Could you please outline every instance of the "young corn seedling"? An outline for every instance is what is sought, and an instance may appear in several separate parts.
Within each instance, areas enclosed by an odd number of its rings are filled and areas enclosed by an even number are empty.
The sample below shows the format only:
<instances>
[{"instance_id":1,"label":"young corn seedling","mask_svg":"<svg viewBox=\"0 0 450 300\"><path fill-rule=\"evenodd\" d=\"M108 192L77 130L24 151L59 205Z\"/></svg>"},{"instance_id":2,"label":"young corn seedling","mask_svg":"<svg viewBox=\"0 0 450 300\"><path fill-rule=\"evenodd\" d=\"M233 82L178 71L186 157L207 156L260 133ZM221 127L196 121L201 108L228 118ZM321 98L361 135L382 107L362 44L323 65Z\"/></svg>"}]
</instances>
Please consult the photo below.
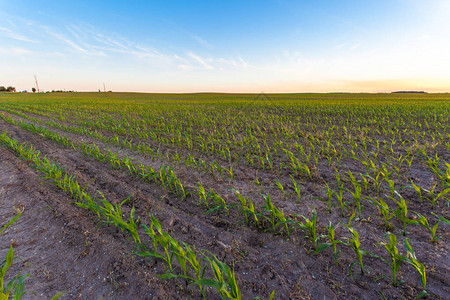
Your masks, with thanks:
<instances>
[{"instance_id":1,"label":"young corn seedling","mask_svg":"<svg viewBox=\"0 0 450 300\"><path fill-rule=\"evenodd\" d=\"M270 222L272 226L272 230L273 234L275 234L276 228L280 225L284 225L285 228L287 233L288 237L290 236L290 228L288 224L293 222L291 220L286 218L284 215L284 213L274 206L270 198L270 195L263 195L264 200L265 199L266 204L267 205L263 206L264 210L263 213L268 212L269 212L270 216L265 218Z\"/></svg>"},{"instance_id":2,"label":"young corn seedling","mask_svg":"<svg viewBox=\"0 0 450 300\"><path fill-rule=\"evenodd\" d=\"M241 293L236 281L235 274L234 270L231 270L229 266L222 262L213 254L209 252L205 252L204 255L205 259L209 262L210 266L213 271L215 279L201 279L194 282L193 284L204 286L209 286L215 288L220 294L224 299L234 299L239 300L242 298Z\"/></svg>"},{"instance_id":3,"label":"young corn seedling","mask_svg":"<svg viewBox=\"0 0 450 300\"><path fill-rule=\"evenodd\" d=\"M344 208L346 207L346 203L344 203L343 198L343 190L344 192L343 184L342 184L339 189L339 194L336 190L335 194L341 210L341 216L344 217L345 217Z\"/></svg>"},{"instance_id":4,"label":"young corn seedling","mask_svg":"<svg viewBox=\"0 0 450 300\"><path fill-rule=\"evenodd\" d=\"M326 189L327 198L318 198L318 199L327 203L328 207L328 212L331 213L333 205L332 200L334 192L330 187L328 183L325 182L326 187L327 191Z\"/></svg>"},{"instance_id":5,"label":"young corn seedling","mask_svg":"<svg viewBox=\"0 0 450 300\"><path fill-rule=\"evenodd\" d=\"M336 239L335 236L335 230L333 225L330 220L329 226L326 226L328 233L327 235L321 235L322 238L328 238L329 242L325 243L323 243L317 247L317 248L314 252L314 254L316 254L327 249L327 248L332 247L333 251L333 255L336 267L338 265L337 262L337 256L339 255L340 251L337 250L337 244L342 243L341 241Z\"/></svg>"},{"instance_id":6,"label":"young corn seedling","mask_svg":"<svg viewBox=\"0 0 450 300\"><path fill-rule=\"evenodd\" d=\"M369 187L369 183L366 176L362 174L360 174L364 187L365 191L367 191Z\"/></svg>"},{"instance_id":7,"label":"young corn seedling","mask_svg":"<svg viewBox=\"0 0 450 300\"><path fill-rule=\"evenodd\" d=\"M395 197L387 196L387 197L395 202L398 206L395 212L396 217L403 223L402 235L406 236L406 225L409 224L413 224L416 222L415 221L408 218L407 216L408 210L407 203L403 197L396 191L395 190L395 194L401 199L399 201L394 198Z\"/></svg>"},{"instance_id":8,"label":"young corn seedling","mask_svg":"<svg viewBox=\"0 0 450 300\"><path fill-rule=\"evenodd\" d=\"M354 186L359 185L359 183L355 177L354 177L353 173L349 170L347 173L351 182L353 185Z\"/></svg>"},{"instance_id":9,"label":"young corn seedling","mask_svg":"<svg viewBox=\"0 0 450 300\"><path fill-rule=\"evenodd\" d=\"M210 191L207 196L208 198L213 200L216 205L216 206L211 209L207 212L205 214L215 211L219 211L223 209L224 209L227 211L227 215L229 215L229 209L225 200L220 196L211 188Z\"/></svg>"},{"instance_id":10,"label":"young corn seedling","mask_svg":"<svg viewBox=\"0 0 450 300\"><path fill-rule=\"evenodd\" d=\"M369 252L361 249L361 245L358 232L352 227L351 222L355 216L355 211L350 218L349 221L348 225L344 225L350 232L352 236L351 238L347 238L347 242L341 242L344 244L351 247L351 249L355 252L359 265L360 265L361 273L364 274L363 254L368 256ZM349 270L350 274L353 279L352 270L353 265L357 262L354 262L350 265Z\"/></svg>"},{"instance_id":11,"label":"young corn seedling","mask_svg":"<svg viewBox=\"0 0 450 300\"><path fill-rule=\"evenodd\" d=\"M138 245L142 244L138 233L138 228L139 218L135 221L135 208L133 207L130 213L129 221L125 221L123 218L122 206L129 200L129 198L125 199L119 204L111 204L100 191L102 198L98 200L103 204L103 207L98 208L103 216L106 217L107 223L112 224L119 228L123 231L124 230L128 231L132 235L134 242Z\"/></svg>"},{"instance_id":12,"label":"young corn seedling","mask_svg":"<svg viewBox=\"0 0 450 300\"><path fill-rule=\"evenodd\" d=\"M286 198L286 193L283 185L277 180L275 180L275 183L278 188L282 193L284 198Z\"/></svg>"},{"instance_id":13,"label":"young corn seedling","mask_svg":"<svg viewBox=\"0 0 450 300\"><path fill-rule=\"evenodd\" d=\"M418 298L423 297L428 295L427 291L426 290L426 284L427 282L425 265L421 263L417 260L416 255L412 247L409 242L410 241L407 237L404 242L404 246L407 252L407 256L405 260L405 261L414 267L419 274L421 279L422 287L422 292L416 297Z\"/></svg>"},{"instance_id":14,"label":"young corn seedling","mask_svg":"<svg viewBox=\"0 0 450 300\"><path fill-rule=\"evenodd\" d=\"M395 215L395 211L392 211L389 207L387 203L381 198L372 198L368 197L368 201L372 204L377 207L381 215L380 219L382 219L384 223L385 230L389 230L392 226L391 222L390 221Z\"/></svg>"},{"instance_id":15,"label":"young corn seedling","mask_svg":"<svg viewBox=\"0 0 450 300\"><path fill-rule=\"evenodd\" d=\"M200 182L198 182L198 187L197 192L199 196L199 204L202 204L202 202L206 205L207 209L209 207L208 202L208 197L206 191Z\"/></svg>"},{"instance_id":16,"label":"young corn seedling","mask_svg":"<svg viewBox=\"0 0 450 300\"><path fill-rule=\"evenodd\" d=\"M413 211L413 213L417 215L418 219L417 218L416 224L417 224L429 230L432 236L431 241L433 242L437 241L438 237L436 236L436 232L440 221L439 217L437 221L432 228L429 223L427 218L421 214Z\"/></svg>"},{"instance_id":17,"label":"young corn seedling","mask_svg":"<svg viewBox=\"0 0 450 300\"><path fill-rule=\"evenodd\" d=\"M300 187L297 182L292 176L291 174L291 179L293 183L293 188L295 193L297 197L297 200L300 201L301 197L301 191Z\"/></svg>"},{"instance_id":18,"label":"young corn seedling","mask_svg":"<svg viewBox=\"0 0 450 300\"><path fill-rule=\"evenodd\" d=\"M390 191L391 191L391 194L393 197L396 191L395 186L395 182L387 177L385 177L384 180L388 183Z\"/></svg>"},{"instance_id":19,"label":"young corn seedling","mask_svg":"<svg viewBox=\"0 0 450 300\"><path fill-rule=\"evenodd\" d=\"M303 218L305 222L303 223L299 222L297 223L300 228L306 231L308 235L307 236L311 241L313 244L315 251L318 247L318 245L319 237L317 231L317 213L315 209L313 211L312 218L310 219L302 215L301 217Z\"/></svg>"},{"instance_id":20,"label":"young corn seedling","mask_svg":"<svg viewBox=\"0 0 450 300\"><path fill-rule=\"evenodd\" d=\"M251 216L253 220L257 225L259 224L259 220L253 204L251 200L249 199L244 198L237 190L234 190L235 194L238 198L241 204L240 209L244 216L246 224L250 224L250 219L249 217Z\"/></svg>"},{"instance_id":21,"label":"young corn seedling","mask_svg":"<svg viewBox=\"0 0 450 300\"><path fill-rule=\"evenodd\" d=\"M421 190L423 190L412 181L411 182L412 186L416 193L419 197L421 204L423 201L423 196Z\"/></svg>"},{"instance_id":22,"label":"young corn seedling","mask_svg":"<svg viewBox=\"0 0 450 300\"><path fill-rule=\"evenodd\" d=\"M375 176L366 175L367 177L371 179L377 190L378 195L380 192L381 185L383 181L382 182L380 175L381 177L382 172L380 171L378 172L377 172Z\"/></svg>"},{"instance_id":23,"label":"young corn seedling","mask_svg":"<svg viewBox=\"0 0 450 300\"><path fill-rule=\"evenodd\" d=\"M354 183L355 192L348 190L353 196L355 205L358 210L358 219L361 220L362 210L362 206L361 202L362 198L361 195L362 189L360 184L356 181Z\"/></svg>"},{"instance_id":24,"label":"young corn seedling","mask_svg":"<svg viewBox=\"0 0 450 300\"><path fill-rule=\"evenodd\" d=\"M154 253L149 254L152 256L163 259L168 265L171 273L173 270L173 255L169 252L171 238L169 234L162 230L160 222L152 215L152 222L150 225L150 229L145 233L150 232L151 236L153 240L154 246L156 245ZM157 247L158 243L164 250L164 256L157 253ZM156 231L152 228L155 227ZM158 254L156 257L155 253Z\"/></svg>"},{"instance_id":25,"label":"young corn seedling","mask_svg":"<svg viewBox=\"0 0 450 300\"><path fill-rule=\"evenodd\" d=\"M30 276L28 274L22 275L18 274L11 279L5 286L5 277L8 270L13 264L14 254L14 250L12 245L10 245L6 258L0 265L0 299L9 299L10 294L14 291L13 295L13 299L21 299L25 292L23 292L25 279ZM22 214L20 213L9 220L3 227L0 231L0 236L5 229L15 223Z\"/></svg>"},{"instance_id":26,"label":"young corn seedling","mask_svg":"<svg viewBox=\"0 0 450 300\"><path fill-rule=\"evenodd\" d=\"M234 166L230 165L229 169L224 168L224 169L228 174L232 182L234 180L234 176L233 167Z\"/></svg>"},{"instance_id":27,"label":"young corn seedling","mask_svg":"<svg viewBox=\"0 0 450 300\"><path fill-rule=\"evenodd\" d=\"M430 195L430 200L432 208L433 208L436 203L438 203L438 200L442 197L447 199L448 202L448 198L444 197L446 194L450 192L450 188L443 190L439 193L437 194L435 193L435 189L437 185L438 184L435 184L432 189L428 190L423 189Z\"/></svg>"},{"instance_id":28,"label":"young corn seedling","mask_svg":"<svg viewBox=\"0 0 450 300\"><path fill-rule=\"evenodd\" d=\"M189 268L194 270L195 276L193 279L194 281L199 280L205 275L202 272L201 259L200 262L197 256L197 252L195 251L195 247L192 247L187 244L183 242L181 243L183 243L186 254L186 258L190 265L190 267ZM200 290L202 290L201 284L200 286L199 284Z\"/></svg>"},{"instance_id":29,"label":"young corn seedling","mask_svg":"<svg viewBox=\"0 0 450 300\"><path fill-rule=\"evenodd\" d=\"M396 246L398 242L397 241L397 237L393 234L389 232L385 235L389 237L389 243L384 242L380 243L379 244L384 246L387 251L388 251L390 258L390 262L387 260L381 257L377 256L375 256L384 262L391 268L392 272L392 283L394 287L397 287L399 282L398 282L397 278L401 263L407 259L404 256L400 255L398 250Z\"/></svg>"}]
</instances>

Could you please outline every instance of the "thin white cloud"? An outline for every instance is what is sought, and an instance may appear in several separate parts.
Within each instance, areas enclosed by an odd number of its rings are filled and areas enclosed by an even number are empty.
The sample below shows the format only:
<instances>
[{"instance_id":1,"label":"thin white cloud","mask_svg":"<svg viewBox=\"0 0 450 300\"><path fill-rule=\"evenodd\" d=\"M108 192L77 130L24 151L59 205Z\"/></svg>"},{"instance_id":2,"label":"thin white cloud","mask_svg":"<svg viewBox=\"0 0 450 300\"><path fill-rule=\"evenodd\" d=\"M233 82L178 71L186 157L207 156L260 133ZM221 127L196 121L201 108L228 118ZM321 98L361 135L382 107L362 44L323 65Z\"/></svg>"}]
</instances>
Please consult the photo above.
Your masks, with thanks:
<instances>
[{"instance_id":1,"label":"thin white cloud","mask_svg":"<svg viewBox=\"0 0 450 300\"><path fill-rule=\"evenodd\" d=\"M201 58L201 57L197 55L192 52L188 52L187 55L200 65L204 67L205 69L209 69L210 70L215 69L205 60L207 59Z\"/></svg>"},{"instance_id":2,"label":"thin white cloud","mask_svg":"<svg viewBox=\"0 0 450 300\"><path fill-rule=\"evenodd\" d=\"M204 39L199 36L189 33L190 36L200 44L203 46L207 47L208 48L213 48L213 45Z\"/></svg>"},{"instance_id":3,"label":"thin white cloud","mask_svg":"<svg viewBox=\"0 0 450 300\"><path fill-rule=\"evenodd\" d=\"M3 32L4 35L10 38L21 41L25 42L34 43L38 43L38 41L31 39L23 35L17 33L7 28L1 27L0 28L0 32Z\"/></svg>"}]
</instances>

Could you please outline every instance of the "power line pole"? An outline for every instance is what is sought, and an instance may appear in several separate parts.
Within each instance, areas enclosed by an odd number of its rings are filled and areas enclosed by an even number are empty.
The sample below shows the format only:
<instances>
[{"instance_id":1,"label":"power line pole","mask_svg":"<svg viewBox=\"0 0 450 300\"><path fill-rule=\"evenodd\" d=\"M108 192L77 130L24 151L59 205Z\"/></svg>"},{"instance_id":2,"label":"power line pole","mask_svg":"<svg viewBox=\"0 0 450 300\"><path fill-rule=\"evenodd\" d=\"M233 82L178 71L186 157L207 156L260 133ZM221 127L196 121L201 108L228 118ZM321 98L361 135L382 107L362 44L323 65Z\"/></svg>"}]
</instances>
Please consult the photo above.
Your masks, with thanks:
<instances>
[{"instance_id":1,"label":"power line pole","mask_svg":"<svg viewBox=\"0 0 450 300\"><path fill-rule=\"evenodd\" d=\"M105 83L104 84L103 82L104 92L106 92Z\"/></svg>"},{"instance_id":2,"label":"power line pole","mask_svg":"<svg viewBox=\"0 0 450 300\"><path fill-rule=\"evenodd\" d=\"M36 75L34 75L37 89L38 94L39 92L39 88L37 79Z\"/></svg>"}]
</instances>

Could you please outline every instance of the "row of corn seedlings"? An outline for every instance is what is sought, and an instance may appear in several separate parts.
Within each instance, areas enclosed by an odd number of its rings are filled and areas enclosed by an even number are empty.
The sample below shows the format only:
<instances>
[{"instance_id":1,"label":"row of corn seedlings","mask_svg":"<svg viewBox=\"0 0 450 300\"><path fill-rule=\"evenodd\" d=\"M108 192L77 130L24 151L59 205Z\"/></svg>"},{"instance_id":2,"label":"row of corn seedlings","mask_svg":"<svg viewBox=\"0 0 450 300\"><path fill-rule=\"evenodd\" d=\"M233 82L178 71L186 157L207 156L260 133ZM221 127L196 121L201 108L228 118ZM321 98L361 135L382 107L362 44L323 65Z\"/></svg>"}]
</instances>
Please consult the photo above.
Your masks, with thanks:
<instances>
[{"instance_id":1,"label":"row of corn seedlings","mask_svg":"<svg viewBox=\"0 0 450 300\"><path fill-rule=\"evenodd\" d=\"M237 207L240 212L244 217L246 223L255 225L258 227L264 227L263 221L269 225L274 234L284 227L287 235L290 236L292 228L297 228L308 229L302 223L291 219L273 205L269 195L263 196L266 203L260 210L256 208L251 200L245 198L237 191L235 192L241 205L235 205L237 203L227 204L225 200L212 189L208 193L199 181L197 192L199 199L199 204L205 205L209 210L208 212L224 210L229 214L231 208ZM47 129L20 121L18 123L23 128L33 132L36 132L54 140L66 146L69 145L74 148L78 147L82 149L84 153L95 158L100 161L109 161L112 167L119 168L123 166L127 168L130 172L146 180L150 180L160 183L165 187L169 187L172 192L185 198L188 194L181 182L170 167L163 166L157 171L142 165L135 165L132 160L128 156L122 159L118 159L118 154L110 151L104 155L95 144L91 145L84 143L78 146L67 138L63 138ZM405 200L398 192L394 191L401 200L397 200L392 197L387 196L397 203L398 207L394 210L390 210L386 203L381 198L375 199L369 199L369 202L377 206L384 221L386 226L386 230L391 229L390 221L393 217L397 217L403 224L403 234L406 234L406 224L418 224L431 232L432 236L432 241L436 241L437 237L436 233L438 224L441 219L436 215L438 219L433 226L430 226L427 218L419 213L415 213L419 219L416 221L407 217L407 204ZM358 209L359 219L361 219L361 187L350 171L349 175L355 188L353 195ZM331 211L331 198L333 193L327 184L328 203ZM10 122L16 122L11 118L5 118ZM307 225L309 220L303 216ZM278 183L282 189L282 184Z\"/></svg>"},{"instance_id":2,"label":"row of corn seedlings","mask_svg":"<svg viewBox=\"0 0 450 300\"><path fill-rule=\"evenodd\" d=\"M157 183L183 199L191 193L188 188L185 188L181 181L170 166L161 166L158 170L154 170L152 167L141 164L135 163L133 158L126 156L120 159L119 154L108 150L105 154L94 144L88 144L84 142L73 141L66 137L61 137L58 133L50 131L48 129L21 121L17 122L11 118L4 117L4 120L20 126L24 129L41 135L65 146L75 149L81 149L83 153L96 159L102 162L108 162L114 168L126 168L133 175L144 180ZM255 224L258 227L262 227L268 223L271 227L274 234L278 232L280 224L286 229L286 233L290 236L290 227L287 225L293 221L285 217L283 212L276 208L270 199L270 195L264 196L266 204L260 208L256 208L250 199L246 199L236 191L236 194L241 205L236 205L236 203L227 203L224 198L215 192L212 188L207 192L199 181L196 192L199 198L199 204L205 205L209 212L225 210L229 215L230 209L236 208L244 217L247 223ZM253 215L253 221L249 222L248 216L249 212Z\"/></svg>"},{"instance_id":3,"label":"row of corn seedlings","mask_svg":"<svg viewBox=\"0 0 450 300\"><path fill-rule=\"evenodd\" d=\"M142 223L145 234L151 239L145 243L138 232L140 220L135 215L135 208L131 210L128 220L123 218L124 214L121 208L128 198L119 204L112 204L102 194L102 198L96 198L85 191L78 183L74 175L69 175L58 165L45 157L41 158L40 153L31 146L20 144L11 138L4 132L0 137L3 143L24 158L30 161L54 184L77 200L75 204L83 208L88 209L97 215L104 222L112 225L130 234L135 244L135 254L145 257L154 257L167 263L170 271L159 276L166 279L178 277L185 279L191 285L198 285L202 293L205 286L213 287L223 297L229 299L241 299L241 293L236 280L234 272L229 266L222 262L212 253L205 251L196 251L195 248L183 242L179 242L162 229L161 223L152 215L150 227ZM12 249L8 254L7 264L4 268L5 272L12 262ZM182 270L180 275L174 269L174 256ZM25 277L17 277L18 284L22 284L17 288L19 292ZM213 278L206 277L211 273L215 274ZM9 288L9 292L14 285L15 279Z\"/></svg>"},{"instance_id":4,"label":"row of corn seedlings","mask_svg":"<svg viewBox=\"0 0 450 300\"><path fill-rule=\"evenodd\" d=\"M131 120L127 119L125 122L125 125L121 126L117 125L118 121L118 120L115 119L107 116L107 118L108 122L105 121L105 122L97 120L96 119L95 124L87 124L91 121L82 121L87 125L94 128L99 128L108 129L104 126L112 126L112 128L116 128L117 127L122 128L117 132L125 134L127 136L138 136L138 133L144 132L143 133L147 134L152 134L153 130L156 129L160 128L161 126L159 125L155 128L142 125L141 123L138 123L142 120ZM317 161L319 156L320 157L324 155L320 153L330 152L331 151L325 150L321 150L320 149L324 148L318 144L322 142L319 141L321 140L317 138L312 135L308 134L310 135L305 135L308 137L309 141L309 147L312 149L316 148L320 150L318 151L313 151L313 155L311 156L311 152L306 156L309 157L317 157L313 160ZM260 152L258 157L262 158L263 157L269 158L270 157L275 157L278 152L277 148L273 148L274 145L270 145L271 147L261 145L259 148L264 149L268 149L272 151L271 149L275 149L273 153L266 152L266 154ZM335 146L331 147L332 151L331 152L336 153L339 152L343 152L346 157L348 155L348 151L341 147L343 146L339 147L337 151ZM178 137L182 136L189 140L197 140L194 138L190 138L186 137L187 135L179 133L176 133ZM332 133L327 133L327 137L332 138L333 138L339 135ZM365 138L359 138L358 135L354 135L360 139L361 139L364 144L366 140ZM163 131L165 137L166 136L171 132ZM326 140L326 144L329 145L331 144L331 140ZM243 157L247 156L248 158L248 155L238 155L235 157ZM258 130L257 129L257 133L262 132L261 134L264 134L264 131ZM176 128L174 126L169 124L169 128ZM168 118L163 118L162 121L167 121ZM237 148L248 148L243 145L242 146ZM271 165L270 160L269 162L268 160L266 164ZM297 143L298 144L294 144L302 146L299 149L303 149L301 148L304 147ZM156 120L161 121L160 119L155 117ZM353 138L350 138L349 141L353 141ZM117 113L113 116L117 117ZM445 132L444 130L444 134L441 136L445 136ZM113 126L113 124L116 124L116 127ZM443 129L446 130L446 127L443 127ZM301 150L300 154L304 153ZM151 129L150 133L148 131L151 128ZM236 146L240 146L242 145L233 145ZM255 140L252 137L251 140ZM204 144L207 142L201 142ZM367 148L368 150L367 146L362 148ZM260 161L264 162L264 159ZM355 151L357 151L356 146ZM308 167L311 169L310 165ZM345 144L346 143L342 143L340 144ZM295 169L292 170L295 172ZM342 156L336 155L340 157ZM135 126L136 128L132 127ZM316 144L316 146L313 145ZM353 152L352 155L354 155ZM304 156L303 154L302 157Z\"/></svg>"}]
</instances>

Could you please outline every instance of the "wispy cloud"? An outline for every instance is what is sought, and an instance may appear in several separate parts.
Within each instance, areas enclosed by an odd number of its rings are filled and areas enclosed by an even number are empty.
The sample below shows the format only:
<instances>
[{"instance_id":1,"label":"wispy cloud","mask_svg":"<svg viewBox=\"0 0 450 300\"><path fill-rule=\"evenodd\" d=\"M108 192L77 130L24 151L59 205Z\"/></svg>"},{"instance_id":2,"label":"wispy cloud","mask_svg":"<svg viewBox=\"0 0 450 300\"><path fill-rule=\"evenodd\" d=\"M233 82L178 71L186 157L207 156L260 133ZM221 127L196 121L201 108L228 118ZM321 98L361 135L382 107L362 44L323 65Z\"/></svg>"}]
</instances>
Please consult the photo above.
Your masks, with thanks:
<instances>
[{"instance_id":1,"label":"wispy cloud","mask_svg":"<svg viewBox=\"0 0 450 300\"><path fill-rule=\"evenodd\" d=\"M196 62L203 67L210 70L215 69L206 61L208 60L197 55L192 52L188 52L187 54L192 60Z\"/></svg>"},{"instance_id":2,"label":"wispy cloud","mask_svg":"<svg viewBox=\"0 0 450 300\"><path fill-rule=\"evenodd\" d=\"M169 70L176 69L187 71L204 70L230 70L234 69L241 70L248 68L250 64L242 57L219 57L207 52L215 47L204 38L185 29L170 21L166 21L178 31L194 40L207 50L200 53L193 49L178 49L169 44L165 47L172 50L162 50L142 41L136 41L119 35L115 33L102 30L89 23L82 21L75 23L57 25L15 17L6 16L4 24L9 20L12 29L0 26L0 34L19 41L41 43L41 47L28 50L21 48L3 48L2 53L14 53L18 54L33 53L39 54L59 53L63 56L102 57L107 60L116 60L120 57L124 61L138 60L144 65L152 65ZM27 37L32 35L36 40ZM14 22L15 18L21 22Z\"/></svg>"},{"instance_id":3,"label":"wispy cloud","mask_svg":"<svg viewBox=\"0 0 450 300\"><path fill-rule=\"evenodd\" d=\"M38 41L31 39L21 34L17 33L10 29L2 27L0 27L0 32L4 35L12 39L18 40L19 41L33 43L37 43Z\"/></svg>"},{"instance_id":4,"label":"wispy cloud","mask_svg":"<svg viewBox=\"0 0 450 300\"><path fill-rule=\"evenodd\" d=\"M62 43L68 46L73 50L80 52L84 54L91 54L91 52L65 35L61 33L55 32L53 29L46 26L42 26L42 27L45 31L47 35L51 37L57 41Z\"/></svg>"},{"instance_id":5,"label":"wispy cloud","mask_svg":"<svg viewBox=\"0 0 450 300\"><path fill-rule=\"evenodd\" d=\"M208 48L213 48L213 45L206 40L202 38L201 37L191 33L189 33L190 36L200 44L203 46L207 47Z\"/></svg>"}]
</instances>

